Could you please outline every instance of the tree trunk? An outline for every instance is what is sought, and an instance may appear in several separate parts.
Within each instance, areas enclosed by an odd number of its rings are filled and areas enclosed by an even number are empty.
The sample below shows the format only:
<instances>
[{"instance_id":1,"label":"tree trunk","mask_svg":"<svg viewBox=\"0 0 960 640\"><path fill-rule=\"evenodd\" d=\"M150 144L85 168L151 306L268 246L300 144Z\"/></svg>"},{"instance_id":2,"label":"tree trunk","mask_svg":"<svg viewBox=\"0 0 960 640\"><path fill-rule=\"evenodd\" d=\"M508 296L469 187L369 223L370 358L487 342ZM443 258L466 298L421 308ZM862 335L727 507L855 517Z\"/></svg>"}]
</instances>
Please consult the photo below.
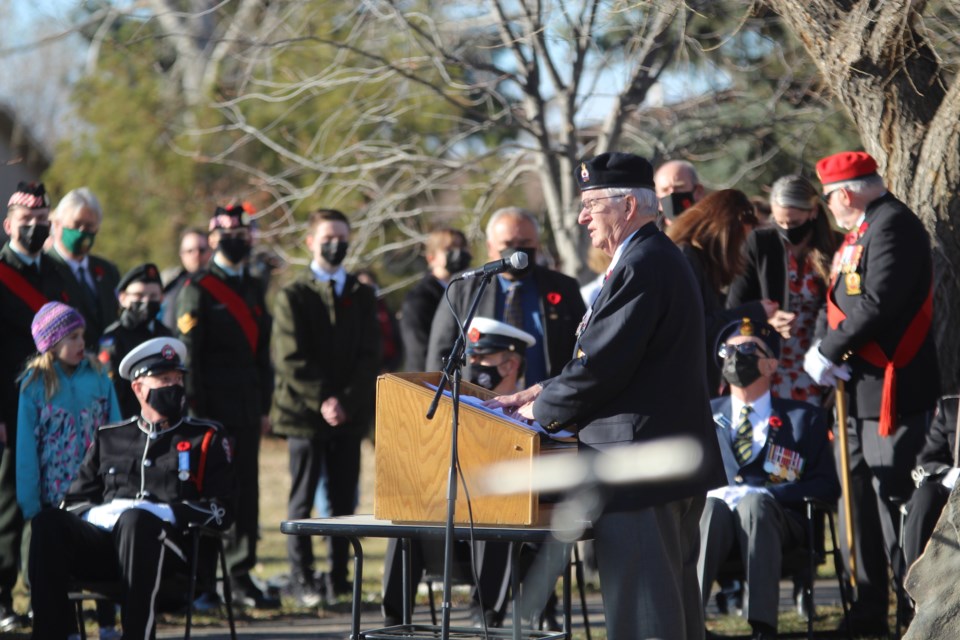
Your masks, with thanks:
<instances>
[{"instance_id":1,"label":"tree trunk","mask_svg":"<svg viewBox=\"0 0 960 640\"><path fill-rule=\"evenodd\" d=\"M935 277L935 315L933 328L938 348L943 392L956 392L960 383L960 303L960 273L960 242L954 229L960 218L960 84L934 53L922 27L923 0L887 0L880 2L829 0L767 0L804 45L858 129L866 151L875 157L891 192L912 207L930 232L933 245Z\"/></svg>"}]
</instances>

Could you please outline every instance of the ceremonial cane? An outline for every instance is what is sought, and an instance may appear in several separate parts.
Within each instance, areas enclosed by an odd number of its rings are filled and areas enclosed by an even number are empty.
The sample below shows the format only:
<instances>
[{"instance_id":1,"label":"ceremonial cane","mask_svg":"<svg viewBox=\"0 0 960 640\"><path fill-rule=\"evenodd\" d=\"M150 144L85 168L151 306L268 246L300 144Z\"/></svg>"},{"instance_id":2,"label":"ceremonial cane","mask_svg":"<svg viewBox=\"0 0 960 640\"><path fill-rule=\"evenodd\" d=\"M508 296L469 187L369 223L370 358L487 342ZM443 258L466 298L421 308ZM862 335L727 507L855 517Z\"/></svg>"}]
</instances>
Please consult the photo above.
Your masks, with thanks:
<instances>
[{"instance_id":1,"label":"ceremonial cane","mask_svg":"<svg viewBox=\"0 0 960 640\"><path fill-rule=\"evenodd\" d=\"M857 580L856 575L856 554L852 502L847 425L847 406L843 379L838 379L836 386L836 413L837 417L841 464L841 478L844 520L845 524L845 536L848 549L848 559L849 583L852 590L852 599L856 599Z\"/></svg>"}]
</instances>

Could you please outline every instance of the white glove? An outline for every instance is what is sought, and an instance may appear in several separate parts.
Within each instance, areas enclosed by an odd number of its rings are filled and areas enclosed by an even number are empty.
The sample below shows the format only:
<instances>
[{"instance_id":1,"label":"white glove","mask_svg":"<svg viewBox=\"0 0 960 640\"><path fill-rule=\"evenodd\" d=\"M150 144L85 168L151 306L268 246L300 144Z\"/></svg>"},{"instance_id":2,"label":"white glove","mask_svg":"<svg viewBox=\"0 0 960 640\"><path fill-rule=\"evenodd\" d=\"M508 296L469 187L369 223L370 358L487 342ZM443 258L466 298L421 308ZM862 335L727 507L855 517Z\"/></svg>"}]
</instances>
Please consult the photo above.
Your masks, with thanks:
<instances>
[{"instance_id":1,"label":"white glove","mask_svg":"<svg viewBox=\"0 0 960 640\"><path fill-rule=\"evenodd\" d=\"M837 365L832 362L822 355L819 349L820 341L816 341L810 348L805 355L803 368L818 385L825 386L835 386L837 379L850 380L850 373L849 368L845 365Z\"/></svg>"}]
</instances>

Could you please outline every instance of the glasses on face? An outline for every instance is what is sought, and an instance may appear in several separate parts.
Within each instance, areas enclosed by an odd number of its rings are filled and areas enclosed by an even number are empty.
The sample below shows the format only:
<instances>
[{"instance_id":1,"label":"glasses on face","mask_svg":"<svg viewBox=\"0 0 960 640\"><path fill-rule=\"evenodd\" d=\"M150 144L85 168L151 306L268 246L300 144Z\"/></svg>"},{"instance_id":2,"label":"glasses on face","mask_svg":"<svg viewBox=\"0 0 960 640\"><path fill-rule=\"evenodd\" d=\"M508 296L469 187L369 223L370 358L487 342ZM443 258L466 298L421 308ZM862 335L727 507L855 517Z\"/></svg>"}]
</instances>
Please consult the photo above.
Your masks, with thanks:
<instances>
[{"instance_id":1,"label":"glasses on face","mask_svg":"<svg viewBox=\"0 0 960 640\"><path fill-rule=\"evenodd\" d=\"M763 348L758 343L750 341L737 344L722 344L717 351L720 358L725 359L731 354L736 351L744 355L752 355L758 352L764 357L773 358L773 355Z\"/></svg>"},{"instance_id":2,"label":"glasses on face","mask_svg":"<svg viewBox=\"0 0 960 640\"><path fill-rule=\"evenodd\" d=\"M578 214L579 213L586 211L592 214L600 210L602 207L601 201L616 198L621 198L625 195L620 194L618 195L606 196L594 198L582 202L577 209Z\"/></svg>"}]
</instances>

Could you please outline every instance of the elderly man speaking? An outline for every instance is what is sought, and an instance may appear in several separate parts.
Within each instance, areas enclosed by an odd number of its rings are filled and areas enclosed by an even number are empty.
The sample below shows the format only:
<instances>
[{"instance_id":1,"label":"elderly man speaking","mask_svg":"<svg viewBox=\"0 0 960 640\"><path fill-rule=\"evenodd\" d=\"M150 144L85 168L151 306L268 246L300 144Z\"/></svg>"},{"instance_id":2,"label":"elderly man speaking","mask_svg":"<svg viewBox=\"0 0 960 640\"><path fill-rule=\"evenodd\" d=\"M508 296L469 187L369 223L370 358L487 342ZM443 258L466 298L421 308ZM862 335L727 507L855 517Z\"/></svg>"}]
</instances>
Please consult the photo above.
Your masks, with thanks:
<instances>
[{"instance_id":1,"label":"elderly man speaking","mask_svg":"<svg viewBox=\"0 0 960 640\"><path fill-rule=\"evenodd\" d=\"M578 433L580 451L598 452L672 436L688 436L701 444L703 460L694 476L646 487L617 487L593 525L609 640L703 638L704 628L698 580L699 522L707 490L725 483L718 446L713 432L705 372L703 310L692 271L674 244L656 227L657 201L653 188L653 170L648 160L630 153L605 153L579 164L575 173L583 197L578 222L587 228L593 246L613 257L600 293L580 324L574 358L554 377L491 404L515 408L522 417L535 419L549 430L570 429Z\"/></svg>"}]
</instances>

